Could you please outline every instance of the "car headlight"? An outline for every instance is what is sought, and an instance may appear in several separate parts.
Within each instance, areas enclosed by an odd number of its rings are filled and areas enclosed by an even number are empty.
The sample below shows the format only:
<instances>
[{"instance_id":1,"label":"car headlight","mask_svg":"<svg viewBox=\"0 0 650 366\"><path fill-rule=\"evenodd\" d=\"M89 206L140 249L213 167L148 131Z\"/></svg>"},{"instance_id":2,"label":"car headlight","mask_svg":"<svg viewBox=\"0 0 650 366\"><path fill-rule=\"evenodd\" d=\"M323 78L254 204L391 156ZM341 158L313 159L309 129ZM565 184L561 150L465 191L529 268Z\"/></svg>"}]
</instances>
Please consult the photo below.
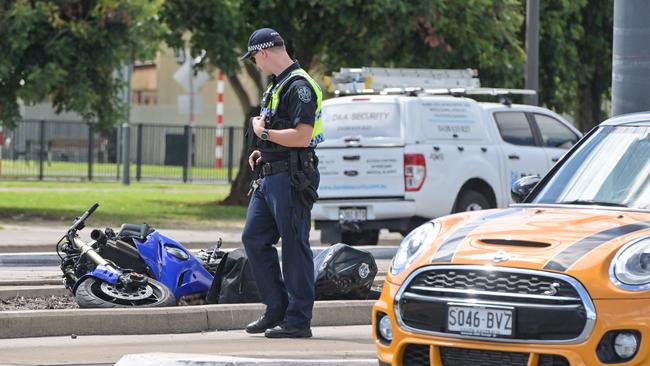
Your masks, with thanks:
<instances>
[{"instance_id":1,"label":"car headlight","mask_svg":"<svg viewBox=\"0 0 650 366\"><path fill-rule=\"evenodd\" d=\"M379 332L382 337L389 342L392 341L393 337L392 326L390 319L388 315L383 315L385 316L382 316L379 322Z\"/></svg>"},{"instance_id":2,"label":"car headlight","mask_svg":"<svg viewBox=\"0 0 650 366\"><path fill-rule=\"evenodd\" d=\"M649 236L636 240L622 247L616 254L610 266L610 278L615 285L620 288L631 291L638 291L650 289L650 235Z\"/></svg>"},{"instance_id":3,"label":"car headlight","mask_svg":"<svg viewBox=\"0 0 650 366\"><path fill-rule=\"evenodd\" d=\"M440 224L435 221L431 222L428 222L411 231L402 241L393 260L391 267L391 274L396 275L402 272L407 267L417 258L419 257L438 234L440 229Z\"/></svg>"}]
</instances>

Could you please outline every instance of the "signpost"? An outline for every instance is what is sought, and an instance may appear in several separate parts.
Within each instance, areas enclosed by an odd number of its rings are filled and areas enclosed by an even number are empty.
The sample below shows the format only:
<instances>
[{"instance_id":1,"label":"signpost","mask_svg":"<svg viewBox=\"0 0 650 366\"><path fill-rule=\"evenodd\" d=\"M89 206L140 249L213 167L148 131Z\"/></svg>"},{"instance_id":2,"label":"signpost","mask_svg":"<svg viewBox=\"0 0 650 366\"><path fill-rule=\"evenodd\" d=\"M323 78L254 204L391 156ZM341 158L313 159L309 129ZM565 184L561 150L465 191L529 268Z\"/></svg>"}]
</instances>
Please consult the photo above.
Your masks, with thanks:
<instances>
[{"instance_id":1,"label":"signpost","mask_svg":"<svg viewBox=\"0 0 650 366\"><path fill-rule=\"evenodd\" d=\"M525 88L528 89L537 91L539 86L539 9L540 7L539 0L527 0L526 13L526 54L527 58L526 63L526 69ZM535 93L524 97L526 104L534 105L538 105L538 95Z\"/></svg>"},{"instance_id":2,"label":"signpost","mask_svg":"<svg viewBox=\"0 0 650 366\"><path fill-rule=\"evenodd\" d=\"M122 182L125 186L130 184L130 119L131 97L131 80L133 69L133 65L131 61L129 64L124 66L122 70L122 76L126 83L125 89L122 96L124 100L126 107L125 119L121 129L122 145L122 153L121 153L123 173L122 178Z\"/></svg>"},{"instance_id":3,"label":"signpost","mask_svg":"<svg viewBox=\"0 0 650 366\"><path fill-rule=\"evenodd\" d=\"M193 130L195 123L195 92L209 79L209 75L205 71L200 71L194 74L194 64L201 58L194 59L191 55L189 51L184 51L184 55L189 55L189 57L182 57L182 66L174 73L173 78L189 93L189 106L188 110L189 118L189 131L187 131L187 160L184 171L183 178L184 182L191 180L191 170L194 152L193 135ZM184 98L179 97L179 110L183 111L182 104Z\"/></svg>"}]
</instances>

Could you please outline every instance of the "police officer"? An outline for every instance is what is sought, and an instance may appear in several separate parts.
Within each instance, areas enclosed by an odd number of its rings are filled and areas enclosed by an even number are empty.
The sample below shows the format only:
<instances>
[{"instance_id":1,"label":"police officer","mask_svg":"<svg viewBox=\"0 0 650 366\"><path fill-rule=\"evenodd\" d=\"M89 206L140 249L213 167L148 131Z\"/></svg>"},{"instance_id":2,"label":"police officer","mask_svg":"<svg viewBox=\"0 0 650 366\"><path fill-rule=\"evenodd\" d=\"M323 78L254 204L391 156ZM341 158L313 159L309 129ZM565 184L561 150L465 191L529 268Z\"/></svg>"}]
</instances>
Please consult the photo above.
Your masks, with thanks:
<instances>
[{"instance_id":1,"label":"police officer","mask_svg":"<svg viewBox=\"0 0 650 366\"><path fill-rule=\"evenodd\" d=\"M319 180L316 157L313 149L322 139L322 126L320 118L322 95L320 87L287 53L284 41L275 29L263 28L253 32L249 39L247 52L240 59L253 61L261 71L270 76L271 80L263 97L261 115L251 119L252 130L258 138L256 142L257 147L249 157L249 165L262 178L254 180L252 197L248 209L242 239L262 301L266 306L265 312L255 321L249 324L245 330L249 333L263 333L270 338L306 338L312 336L310 325L315 294L313 258L309 243L310 213L313 202L317 199L316 191ZM282 238L282 268L281 272L275 244Z\"/></svg>"}]
</instances>

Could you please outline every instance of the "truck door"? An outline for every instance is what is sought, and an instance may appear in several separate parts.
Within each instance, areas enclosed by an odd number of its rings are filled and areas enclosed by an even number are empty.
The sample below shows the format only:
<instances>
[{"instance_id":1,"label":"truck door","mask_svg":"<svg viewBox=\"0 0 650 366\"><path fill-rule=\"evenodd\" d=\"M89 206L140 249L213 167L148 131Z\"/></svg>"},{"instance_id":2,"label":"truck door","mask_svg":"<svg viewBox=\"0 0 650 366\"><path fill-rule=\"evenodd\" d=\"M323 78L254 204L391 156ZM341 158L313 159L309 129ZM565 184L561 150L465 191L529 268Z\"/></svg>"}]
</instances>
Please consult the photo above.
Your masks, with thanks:
<instances>
[{"instance_id":1,"label":"truck door","mask_svg":"<svg viewBox=\"0 0 650 366\"><path fill-rule=\"evenodd\" d=\"M541 137L542 143L546 152L549 169L579 140L580 136L564 123L553 117L543 114L535 113L533 115Z\"/></svg>"},{"instance_id":2,"label":"truck door","mask_svg":"<svg viewBox=\"0 0 650 366\"><path fill-rule=\"evenodd\" d=\"M508 181L507 193L515 181L523 176L534 175L544 176L549 168L547 161L547 156L545 150L536 144L533 132L533 126L523 111L504 111L494 113L494 118L497 125L501 140L501 145L507 173L510 178Z\"/></svg>"}]
</instances>

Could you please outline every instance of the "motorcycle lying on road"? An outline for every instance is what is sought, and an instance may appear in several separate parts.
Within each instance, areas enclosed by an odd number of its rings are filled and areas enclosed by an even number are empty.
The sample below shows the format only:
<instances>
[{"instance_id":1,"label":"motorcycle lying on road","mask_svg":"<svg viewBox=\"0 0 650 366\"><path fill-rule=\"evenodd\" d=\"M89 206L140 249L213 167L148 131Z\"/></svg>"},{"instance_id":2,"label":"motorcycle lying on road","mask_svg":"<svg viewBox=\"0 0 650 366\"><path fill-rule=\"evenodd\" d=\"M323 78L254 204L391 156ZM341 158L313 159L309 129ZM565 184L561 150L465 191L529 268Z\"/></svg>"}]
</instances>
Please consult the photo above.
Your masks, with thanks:
<instances>
[{"instance_id":1,"label":"motorcycle lying on road","mask_svg":"<svg viewBox=\"0 0 650 366\"><path fill-rule=\"evenodd\" d=\"M193 300L201 301L210 288L214 277L215 270L224 252L219 250L220 242L210 250L203 250L195 257L179 243L145 224L140 225L124 224L116 234L111 228L91 230L91 242L84 242L78 234L85 226L87 220L99 206L96 202L81 217L77 218L61 240L57 243L56 250L60 258L64 284L71 291L80 307L85 308L146 307L176 306L179 302L189 303Z\"/></svg>"}]
</instances>

